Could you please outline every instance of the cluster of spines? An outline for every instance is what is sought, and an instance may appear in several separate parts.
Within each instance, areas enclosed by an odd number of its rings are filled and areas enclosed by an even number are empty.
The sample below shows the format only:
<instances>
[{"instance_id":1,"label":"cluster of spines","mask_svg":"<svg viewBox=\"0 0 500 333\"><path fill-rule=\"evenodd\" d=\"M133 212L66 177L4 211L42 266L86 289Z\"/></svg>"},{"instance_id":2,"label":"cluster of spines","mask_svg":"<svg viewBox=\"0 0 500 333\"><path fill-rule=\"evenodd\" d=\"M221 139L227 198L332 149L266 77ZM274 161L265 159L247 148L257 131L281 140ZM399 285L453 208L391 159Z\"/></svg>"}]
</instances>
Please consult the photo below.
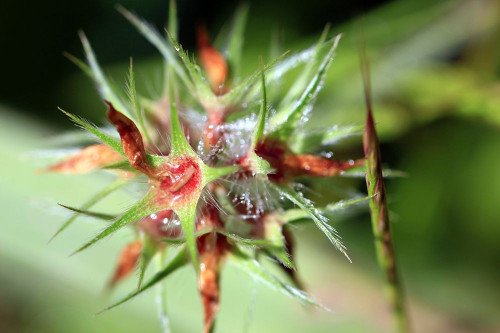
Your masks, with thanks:
<instances>
[{"instance_id":1,"label":"cluster of spines","mask_svg":"<svg viewBox=\"0 0 500 333\"><path fill-rule=\"evenodd\" d=\"M305 51L289 56L285 53L266 65L261 61L260 69L245 79L240 78L243 28L248 8L243 5L236 13L225 48L222 53L211 45L205 29L199 29L198 55L202 68L188 56L176 40L175 2L171 1L167 39L146 23L120 6L119 10L151 42L156 46L165 58L165 95L160 101L153 101L137 94L132 63L127 84L129 103L109 82L100 67L85 35L80 34L88 64L69 56L96 84L108 107L108 119L116 128L120 136L118 140L80 118L65 112L76 123L96 136L103 144L87 147L78 154L50 167L53 172L86 172L99 169L116 170L118 179L79 208L67 207L76 213L58 230L56 235L71 224L79 214L115 221L74 253L79 252L129 224L139 230L139 239L128 245L123 252L112 284L122 279L139 263L140 275L138 289L108 309L117 306L159 282L175 270L190 261L197 272L200 292L205 310L205 331L212 329L219 299L218 277L221 265L227 258L257 278L306 304L319 305L296 287L300 285L294 271L291 234L287 228L296 221L310 219L343 254L348 255L340 238L323 213L356 203L363 199L355 198L319 209L291 185L297 177L331 177L361 165L363 160L345 162L306 153L342 137L359 133L360 126L334 127L319 133L300 130L308 117L334 55L341 35L328 39L327 28L317 43ZM121 216L115 217L88 210L98 201L141 175L148 177L149 189L143 198ZM231 150L225 139L231 134L226 125L242 117L243 105L258 106L255 124L244 145L247 149L243 156L217 156ZM269 112L267 85L307 59L307 63L298 78L273 112ZM285 210L276 204L263 205L256 202L251 191L244 191L246 204L233 203L244 179L257 183L255 190L274 194L279 205L284 199L298 208ZM173 258L147 282L143 283L144 273L153 256L166 250L170 244L182 244ZM185 100L194 100L206 115L206 122L198 127L179 117L177 109L188 109ZM296 286L288 285L270 273L259 263L257 254L275 258ZM202 159L197 152L212 152L210 160ZM161 142L163 135L170 135L170 142ZM325 45L329 47L325 55L320 57ZM209 199L204 202L200 197L205 194ZM174 220L181 223L171 225Z\"/></svg>"}]
</instances>

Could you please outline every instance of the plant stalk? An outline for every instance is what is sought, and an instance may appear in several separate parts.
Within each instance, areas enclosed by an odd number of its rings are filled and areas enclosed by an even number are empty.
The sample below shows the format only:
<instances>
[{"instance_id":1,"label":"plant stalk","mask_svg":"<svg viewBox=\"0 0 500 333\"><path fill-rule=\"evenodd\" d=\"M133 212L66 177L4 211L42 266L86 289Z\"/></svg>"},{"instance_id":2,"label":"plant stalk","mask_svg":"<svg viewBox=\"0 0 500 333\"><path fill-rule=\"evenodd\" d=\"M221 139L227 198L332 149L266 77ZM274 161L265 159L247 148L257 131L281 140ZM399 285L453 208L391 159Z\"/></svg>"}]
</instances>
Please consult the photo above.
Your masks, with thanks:
<instances>
[{"instance_id":1,"label":"plant stalk","mask_svg":"<svg viewBox=\"0 0 500 333\"><path fill-rule=\"evenodd\" d=\"M378 264L385 275L385 287L387 296L392 308L392 315L397 332L402 333L410 332L408 320L405 305L405 297L404 292L398 272L391 232L387 203L385 187L383 179L379 143L374 122L371 103L369 67L365 51L363 48L360 53L361 66L367 111L365 129L363 137L363 146L366 163L366 180L371 218L372 227Z\"/></svg>"}]
</instances>

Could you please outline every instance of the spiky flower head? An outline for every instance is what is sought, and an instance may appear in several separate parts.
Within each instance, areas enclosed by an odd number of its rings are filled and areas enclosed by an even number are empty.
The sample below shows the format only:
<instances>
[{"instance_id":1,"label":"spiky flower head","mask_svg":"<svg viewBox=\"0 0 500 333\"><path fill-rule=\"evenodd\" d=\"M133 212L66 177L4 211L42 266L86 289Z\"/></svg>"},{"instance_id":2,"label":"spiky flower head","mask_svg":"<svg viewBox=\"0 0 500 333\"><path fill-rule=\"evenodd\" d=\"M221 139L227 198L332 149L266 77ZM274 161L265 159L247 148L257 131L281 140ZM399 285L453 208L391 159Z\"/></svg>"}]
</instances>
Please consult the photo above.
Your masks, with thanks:
<instances>
[{"instance_id":1,"label":"spiky flower head","mask_svg":"<svg viewBox=\"0 0 500 333\"><path fill-rule=\"evenodd\" d=\"M323 85L323 81L333 59L341 35L329 38L327 28L316 45L290 56L287 52L265 65L261 59L259 68L247 78L240 77L243 33L248 9L244 5L237 11L224 45L219 51L212 45L205 27L198 28L198 62L189 57L177 41L175 5L172 1L168 31L165 37L126 9L119 7L119 11L157 48L165 59L163 97L153 100L136 93L133 65L131 60L126 95L111 85L101 69L85 35L80 33L87 59L87 63L69 56L95 83L108 108L107 117L118 133L120 140L82 119L64 111L76 123L96 136L102 143L84 148L81 152L48 168L52 172L81 173L105 169L115 171L118 179L79 208L66 207L76 213L57 231L56 235L69 226L81 214L114 221L74 253L80 252L126 226L137 230L137 240L126 246L120 257L117 269L110 282L110 287L128 276L137 265L140 271L138 289L107 309L113 308L155 285L177 269L191 262L195 270L205 314L205 332L212 330L219 305L219 279L221 266L229 259L255 277L306 304L319 305L300 289L293 260L293 241L289 226L300 220L310 219L347 258L346 248L324 214L325 209L316 208L301 192L297 182L298 177L331 177L362 164L362 160L345 162L309 153L336 139L359 132L359 127L331 128L321 132L307 132L302 128L310 116L315 99ZM141 178L147 179L148 188L141 199L117 217L89 210L93 205L110 193ZM278 84L283 74L305 62L301 73L277 105L268 105L268 86ZM143 283L144 274L152 257L166 251L177 251L148 282ZM258 258L271 258L291 276L292 287L263 268ZM342 205L356 202L352 200ZM294 205L295 209L285 209Z\"/></svg>"}]
</instances>

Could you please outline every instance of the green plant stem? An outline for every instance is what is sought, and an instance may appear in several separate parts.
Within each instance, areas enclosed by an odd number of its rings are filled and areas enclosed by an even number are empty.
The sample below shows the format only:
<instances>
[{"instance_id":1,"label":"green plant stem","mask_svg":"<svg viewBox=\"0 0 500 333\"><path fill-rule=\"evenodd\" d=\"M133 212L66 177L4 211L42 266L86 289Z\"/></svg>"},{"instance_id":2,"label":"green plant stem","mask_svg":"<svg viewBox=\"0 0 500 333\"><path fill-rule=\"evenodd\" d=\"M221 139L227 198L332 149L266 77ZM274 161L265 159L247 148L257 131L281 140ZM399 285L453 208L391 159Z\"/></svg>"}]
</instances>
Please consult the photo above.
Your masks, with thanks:
<instances>
[{"instance_id":1,"label":"green plant stem","mask_svg":"<svg viewBox=\"0 0 500 333\"><path fill-rule=\"evenodd\" d=\"M398 274L397 266L392 239L390 224L387 206L386 193L382 173L381 158L378 139L375 127L371 105L369 72L368 61L364 50L361 50L361 65L364 83L365 96L367 111L366 123L363 138L363 146L366 162L366 179L371 217L372 229L378 263L385 275L385 287L387 295L391 304L393 319L399 333L405 333L410 331L405 307L404 292Z\"/></svg>"},{"instance_id":2,"label":"green plant stem","mask_svg":"<svg viewBox=\"0 0 500 333\"><path fill-rule=\"evenodd\" d=\"M170 323L167 312L167 294L166 281L161 281L159 287L157 290L156 299L157 308L161 326L163 333L171 333L170 327ZM165 262L166 249L164 249L157 255L156 262L157 270L162 270Z\"/></svg>"}]
</instances>

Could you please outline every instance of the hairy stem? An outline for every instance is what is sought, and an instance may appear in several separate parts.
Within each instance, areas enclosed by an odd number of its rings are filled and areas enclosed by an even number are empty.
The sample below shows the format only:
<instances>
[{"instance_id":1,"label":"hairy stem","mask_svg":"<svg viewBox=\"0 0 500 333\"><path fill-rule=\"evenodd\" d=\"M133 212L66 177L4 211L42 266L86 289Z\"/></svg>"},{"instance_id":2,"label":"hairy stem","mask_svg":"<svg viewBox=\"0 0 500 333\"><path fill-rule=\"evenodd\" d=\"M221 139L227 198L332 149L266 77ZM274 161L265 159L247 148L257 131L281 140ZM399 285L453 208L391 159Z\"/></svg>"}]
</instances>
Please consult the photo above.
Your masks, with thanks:
<instances>
[{"instance_id":1,"label":"hairy stem","mask_svg":"<svg viewBox=\"0 0 500 333\"><path fill-rule=\"evenodd\" d=\"M404 291L398 273L390 226L387 204L385 187L382 174L381 158L378 139L374 123L371 104L369 69L366 54L363 49L361 52L361 66L364 84L365 97L367 110L366 123L363 138L363 146L366 163L366 175L367 191L370 198L369 203L373 233L378 264L385 274L385 279L386 283L385 287L387 295L391 304L393 317L398 333L405 333L410 331L405 307Z\"/></svg>"}]
</instances>

